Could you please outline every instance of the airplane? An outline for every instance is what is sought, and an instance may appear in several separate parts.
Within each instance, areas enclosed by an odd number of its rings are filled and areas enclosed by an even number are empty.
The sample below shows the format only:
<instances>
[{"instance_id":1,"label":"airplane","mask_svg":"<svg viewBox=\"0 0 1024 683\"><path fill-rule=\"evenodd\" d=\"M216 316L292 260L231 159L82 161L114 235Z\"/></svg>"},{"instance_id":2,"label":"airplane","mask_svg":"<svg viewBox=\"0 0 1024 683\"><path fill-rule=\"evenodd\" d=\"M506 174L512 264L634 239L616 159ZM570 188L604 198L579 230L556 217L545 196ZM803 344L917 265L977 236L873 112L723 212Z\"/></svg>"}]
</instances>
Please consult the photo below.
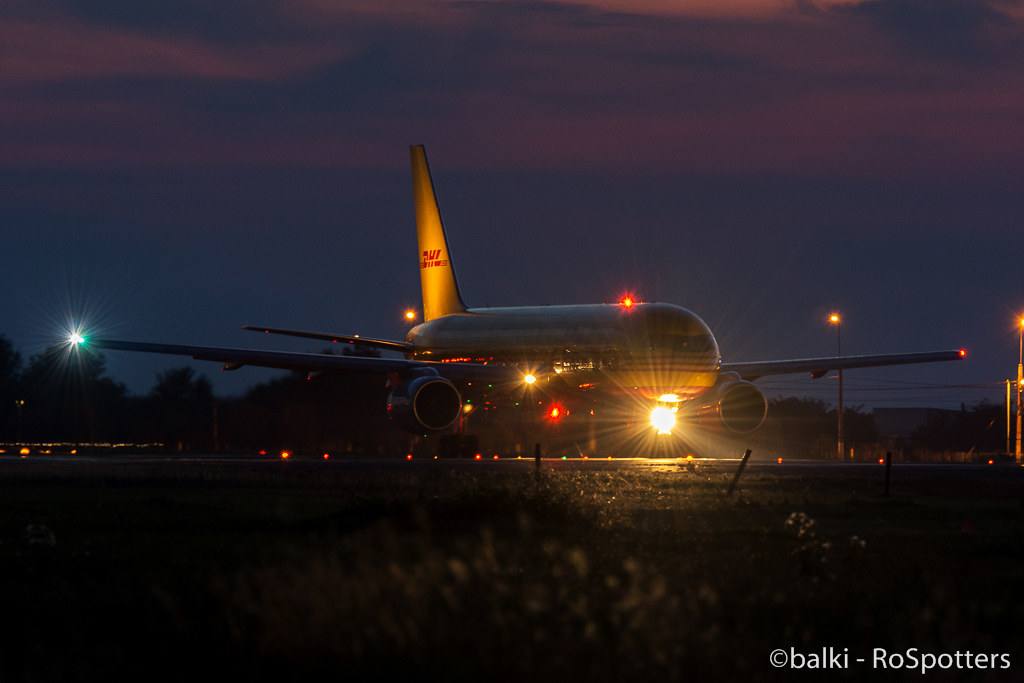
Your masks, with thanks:
<instances>
[{"instance_id":1,"label":"airplane","mask_svg":"<svg viewBox=\"0 0 1024 683\"><path fill-rule=\"evenodd\" d=\"M764 423L768 402L754 381L765 376L808 372L815 379L835 370L960 360L965 350L748 362L724 362L710 328L694 312L670 303L644 303L627 296L616 303L489 308L469 308L461 293L423 145L410 146L424 322L411 328L402 341L245 325L246 330L361 346L403 354L401 358L388 358L192 346L85 338L76 333L70 342L102 349L179 355L223 363L223 371L254 366L305 372L311 377L326 372L363 371L386 375L391 389L386 408L389 418L413 435L462 433L465 416L485 398L541 398L536 404L551 406L551 417L559 416L559 405L583 395L601 397L606 402L641 406L649 415L644 428L669 435L681 418L691 418L706 427L733 435L751 434Z\"/></svg>"}]
</instances>

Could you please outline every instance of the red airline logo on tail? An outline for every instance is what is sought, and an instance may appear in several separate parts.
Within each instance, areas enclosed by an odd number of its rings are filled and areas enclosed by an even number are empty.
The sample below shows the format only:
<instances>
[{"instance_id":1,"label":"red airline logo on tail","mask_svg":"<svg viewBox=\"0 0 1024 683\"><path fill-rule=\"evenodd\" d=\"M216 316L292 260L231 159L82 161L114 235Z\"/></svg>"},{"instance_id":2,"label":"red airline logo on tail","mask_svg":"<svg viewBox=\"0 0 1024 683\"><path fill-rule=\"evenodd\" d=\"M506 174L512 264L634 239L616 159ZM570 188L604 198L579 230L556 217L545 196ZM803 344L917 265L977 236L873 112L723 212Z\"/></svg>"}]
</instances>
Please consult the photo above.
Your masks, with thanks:
<instances>
[{"instance_id":1,"label":"red airline logo on tail","mask_svg":"<svg viewBox=\"0 0 1024 683\"><path fill-rule=\"evenodd\" d=\"M421 268L437 267L442 266L448 266L448 260L439 260L441 253L441 249L436 249L434 250L427 250L423 251L423 259L421 263Z\"/></svg>"}]
</instances>

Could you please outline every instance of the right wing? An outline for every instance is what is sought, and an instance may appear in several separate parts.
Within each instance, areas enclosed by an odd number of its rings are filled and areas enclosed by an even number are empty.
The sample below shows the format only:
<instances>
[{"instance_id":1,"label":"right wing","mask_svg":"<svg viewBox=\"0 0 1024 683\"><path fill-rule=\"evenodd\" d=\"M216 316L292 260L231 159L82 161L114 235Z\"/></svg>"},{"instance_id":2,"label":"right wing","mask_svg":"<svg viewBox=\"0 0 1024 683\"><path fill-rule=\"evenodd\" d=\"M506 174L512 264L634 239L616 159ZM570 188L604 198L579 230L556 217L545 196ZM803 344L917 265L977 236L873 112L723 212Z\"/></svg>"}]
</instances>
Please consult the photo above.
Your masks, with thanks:
<instances>
[{"instance_id":1,"label":"right wing","mask_svg":"<svg viewBox=\"0 0 1024 683\"><path fill-rule=\"evenodd\" d=\"M224 363L224 370L231 370L244 366L264 367L311 372L334 371L364 371L384 373L402 373L417 369L433 368L438 375L451 380L470 381L476 380L498 382L522 381L524 373L515 366L435 362L305 353L224 348L95 339L90 339L83 343L88 347L106 349L189 356L194 359Z\"/></svg>"},{"instance_id":2,"label":"right wing","mask_svg":"<svg viewBox=\"0 0 1024 683\"><path fill-rule=\"evenodd\" d=\"M962 359L967 353L962 349L950 351L855 356L773 361L729 363L720 364L720 372L737 372L742 379L751 381L762 376L808 372L816 379L833 370L949 361Z\"/></svg>"}]
</instances>

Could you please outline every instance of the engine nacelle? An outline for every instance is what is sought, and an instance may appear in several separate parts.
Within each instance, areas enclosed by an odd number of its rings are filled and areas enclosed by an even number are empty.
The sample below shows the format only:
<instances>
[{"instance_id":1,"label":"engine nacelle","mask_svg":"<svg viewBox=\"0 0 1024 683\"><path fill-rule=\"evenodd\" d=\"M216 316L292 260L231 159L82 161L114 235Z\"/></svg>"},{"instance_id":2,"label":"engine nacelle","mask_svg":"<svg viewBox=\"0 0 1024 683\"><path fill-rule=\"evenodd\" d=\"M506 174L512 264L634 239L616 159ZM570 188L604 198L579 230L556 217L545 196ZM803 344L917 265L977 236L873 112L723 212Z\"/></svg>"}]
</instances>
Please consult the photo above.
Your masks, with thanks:
<instances>
[{"instance_id":1,"label":"engine nacelle","mask_svg":"<svg viewBox=\"0 0 1024 683\"><path fill-rule=\"evenodd\" d=\"M393 389L389 396L387 408L389 417L410 433L419 434L439 433L450 429L459 418L462 408L462 402L458 391L452 383L438 375L431 369L402 383Z\"/></svg>"},{"instance_id":2,"label":"engine nacelle","mask_svg":"<svg viewBox=\"0 0 1024 683\"><path fill-rule=\"evenodd\" d=\"M767 413L767 401L763 393L754 384L742 380L734 373L723 373L711 391L699 400L702 406L697 410L698 422L703 425L723 429L736 434L748 434L759 428L764 421Z\"/></svg>"}]
</instances>

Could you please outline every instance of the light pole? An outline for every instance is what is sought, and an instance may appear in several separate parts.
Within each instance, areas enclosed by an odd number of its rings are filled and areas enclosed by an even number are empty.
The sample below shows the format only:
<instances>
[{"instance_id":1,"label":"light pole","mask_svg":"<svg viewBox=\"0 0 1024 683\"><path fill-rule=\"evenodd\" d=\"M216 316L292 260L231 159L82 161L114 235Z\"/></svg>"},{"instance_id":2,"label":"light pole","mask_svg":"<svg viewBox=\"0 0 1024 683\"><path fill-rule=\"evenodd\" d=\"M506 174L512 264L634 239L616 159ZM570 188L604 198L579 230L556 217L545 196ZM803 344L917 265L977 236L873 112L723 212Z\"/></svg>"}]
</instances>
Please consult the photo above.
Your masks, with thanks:
<instances>
[{"instance_id":1,"label":"light pole","mask_svg":"<svg viewBox=\"0 0 1024 683\"><path fill-rule=\"evenodd\" d=\"M843 372L841 368L838 371L838 453L840 462L845 460L844 445L843 412ZM841 357L841 322L839 314L832 314L829 321L837 326L837 357Z\"/></svg>"},{"instance_id":2,"label":"light pole","mask_svg":"<svg viewBox=\"0 0 1024 683\"><path fill-rule=\"evenodd\" d=\"M1008 456L1011 451L1011 407L1012 403L1011 398L1011 380L1006 380L1006 388L1005 409L1006 413L1005 417L1006 421L1006 448L1005 452Z\"/></svg>"},{"instance_id":3,"label":"light pole","mask_svg":"<svg viewBox=\"0 0 1024 683\"><path fill-rule=\"evenodd\" d=\"M22 426L22 408L25 402L24 400L16 400L15 403L17 407L18 415L18 427L17 440L20 445L21 440Z\"/></svg>"},{"instance_id":4,"label":"light pole","mask_svg":"<svg viewBox=\"0 0 1024 683\"><path fill-rule=\"evenodd\" d=\"M1021 427L1022 417L1021 412L1022 382L1024 382L1024 320L1021 320L1020 333L1020 346L1018 370L1017 385L1017 401L1016 424L1016 439L1015 460L1021 462Z\"/></svg>"}]
</instances>

